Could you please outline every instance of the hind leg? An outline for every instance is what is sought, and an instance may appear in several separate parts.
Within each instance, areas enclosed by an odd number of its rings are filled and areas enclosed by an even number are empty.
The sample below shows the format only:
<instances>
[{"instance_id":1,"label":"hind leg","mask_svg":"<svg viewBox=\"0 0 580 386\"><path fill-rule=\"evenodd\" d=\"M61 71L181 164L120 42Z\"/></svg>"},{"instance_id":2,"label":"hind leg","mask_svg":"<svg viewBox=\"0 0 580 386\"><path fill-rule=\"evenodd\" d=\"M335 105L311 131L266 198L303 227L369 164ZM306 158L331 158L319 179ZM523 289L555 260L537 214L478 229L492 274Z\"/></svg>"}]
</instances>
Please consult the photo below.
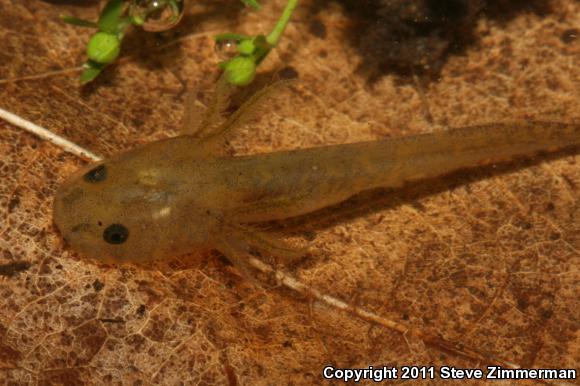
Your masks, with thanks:
<instances>
[{"instance_id":1,"label":"hind leg","mask_svg":"<svg viewBox=\"0 0 580 386\"><path fill-rule=\"evenodd\" d=\"M260 264L251 263L256 260L264 262L270 265L277 266L291 264L308 253L306 249L298 250L290 246L286 243L263 233L239 226L227 226L224 230L223 234L218 238L216 248L225 255L242 274L245 277L256 283L257 273L260 269ZM260 258L255 257L256 253L260 255Z\"/></svg>"}]
</instances>

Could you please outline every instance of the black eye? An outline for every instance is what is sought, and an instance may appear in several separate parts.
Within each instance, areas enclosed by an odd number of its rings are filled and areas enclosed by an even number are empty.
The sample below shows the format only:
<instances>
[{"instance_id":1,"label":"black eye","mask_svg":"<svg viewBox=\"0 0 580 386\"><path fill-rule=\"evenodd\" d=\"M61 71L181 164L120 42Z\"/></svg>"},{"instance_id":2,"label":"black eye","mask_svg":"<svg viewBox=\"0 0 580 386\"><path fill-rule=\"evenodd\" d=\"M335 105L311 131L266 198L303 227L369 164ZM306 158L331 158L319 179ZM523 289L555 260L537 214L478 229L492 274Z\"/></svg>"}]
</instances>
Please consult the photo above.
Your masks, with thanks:
<instances>
[{"instance_id":1,"label":"black eye","mask_svg":"<svg viewBox=\"0 0 580 386\"><path fill-rule=\"evenodd\" d=\"M120 224L112 224L105 229L103 233L103 238L107 243L112 244L120 244L124 243L127 239L129 235L128 229L124 226Z\"/></svg>"},{"instance_id":2,"label":"black eye","mask_svg":"<svg viewBox=\"0 0 580 386\"><path fill-rule=\"evenodd\" d=\"M105 166L106 165L100 165L95 168L91 170L84 175L84 180L91 183L98 182L105 180L105 179L107 175L107 170Z\"/></svg>"}]
</instances>

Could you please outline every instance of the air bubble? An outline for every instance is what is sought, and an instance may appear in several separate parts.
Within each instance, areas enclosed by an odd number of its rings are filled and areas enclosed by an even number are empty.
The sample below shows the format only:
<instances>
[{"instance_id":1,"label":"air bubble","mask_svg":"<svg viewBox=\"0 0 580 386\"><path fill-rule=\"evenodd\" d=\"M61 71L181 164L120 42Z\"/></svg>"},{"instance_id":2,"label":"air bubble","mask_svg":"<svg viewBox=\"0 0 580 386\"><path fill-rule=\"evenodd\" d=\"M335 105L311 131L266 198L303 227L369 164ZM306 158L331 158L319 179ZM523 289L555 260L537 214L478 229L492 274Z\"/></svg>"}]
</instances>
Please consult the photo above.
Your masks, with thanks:
<instances>
[{"instance_id":1,"label":"air bubble","mask_svg":"<svg viewBox=\"0 0 580 386\"><path fill-rule=\"evenodd\" d=\"M237 48L239 41L235 39L226 39L224 40L220 40L215 43L215 51L218 55L219 59L225 61L231 59L236 56L238 52Z\"/></svg>"},{"instance_id":2,"label":"air bubble","mask_svg":"<svg viewBox=\"0 0 580 386\"><path fill-rule=\"evenodd\" d=\"M154 32L164 31L172 28L179 23L184 13L184 4L185 0L132 0L129 10L129 14L141 23L142 28L147 31Z\"/></svg>"}]
</instances>

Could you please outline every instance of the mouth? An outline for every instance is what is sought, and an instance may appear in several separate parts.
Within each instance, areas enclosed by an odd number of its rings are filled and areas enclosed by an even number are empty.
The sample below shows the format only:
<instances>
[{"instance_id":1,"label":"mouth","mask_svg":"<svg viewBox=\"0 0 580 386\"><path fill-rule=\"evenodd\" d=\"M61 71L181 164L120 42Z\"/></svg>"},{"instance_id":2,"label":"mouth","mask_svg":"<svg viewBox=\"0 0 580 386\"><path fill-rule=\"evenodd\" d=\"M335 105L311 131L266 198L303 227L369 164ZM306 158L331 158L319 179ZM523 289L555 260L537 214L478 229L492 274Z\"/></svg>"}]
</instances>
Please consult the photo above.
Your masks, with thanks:
<instances>
[{"instance_id":1,"label":"mouth","mask_svg":"<svg viewBox=\"0 0 580 386\"><path fill-rule=\"evenodd\" d=\"M88 232L89 232L92 227L92 225L87 223L81 223L72 227L70 230L71 233Z\"/></svg>"},{"instance_id":2,"label":"mouth","mask_svg":"<svg viewBox=\"0 0 580 386\"><path fill-rule=\"evenodd\" d=\"M53 222L56 227L64 238L67 232L66 220L67 216L67 207L65 197L68 197L67 192L63 191L62 186L57 192L54 198L53 205Z\"/></svg>"},{"instance_id":3,"label":"mouth","mask_svg":"<svg viewBox=\"0 0 580 386\"><path fill-rule=\"evenodd\" d=\"M75 210L83 196L83 190L78 187L68 187L65 182L60 188L55 195L53 205L53 223L66 243L75 249L79 242L84 242L94 229L94 225L90 223L86 217L81 215Z\"/></svg>"}]
</instances>

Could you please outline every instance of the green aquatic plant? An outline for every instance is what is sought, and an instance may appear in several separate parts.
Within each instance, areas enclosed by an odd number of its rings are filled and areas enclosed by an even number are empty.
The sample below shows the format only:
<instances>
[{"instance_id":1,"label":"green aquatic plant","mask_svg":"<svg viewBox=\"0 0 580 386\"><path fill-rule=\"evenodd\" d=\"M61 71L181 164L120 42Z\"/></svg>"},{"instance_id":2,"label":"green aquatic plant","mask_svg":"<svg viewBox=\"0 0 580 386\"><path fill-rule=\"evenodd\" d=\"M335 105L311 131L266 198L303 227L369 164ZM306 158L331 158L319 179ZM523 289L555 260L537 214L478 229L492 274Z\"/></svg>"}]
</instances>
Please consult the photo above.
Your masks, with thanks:
<instances>
[{"instance_id":1,"label":"green aquatic plant","mask_svg":"<svg viewBox=\"0 0 580 386\"><path fill-rule=\"evenodd\" d=\"M221 34L215 37L217 47L225 48L226 53L234 57L228 58L219 64L224 71L226 79L232 84L242 86L249 84L254 79L257 67L265 58L272 49L276 46L289 22L290 18L298 4L298 0L289 0L280 18L268 36L262 35L250 36L231 33ZM235 46L235 50L230 49Z\"/></svg>"},{"instance_id":2,"label":"green aquatic plant","mask_svg":"<svg viewBox=\"0 0 580 386\"><path fill-rule=\"evenodd\" d=\"M133 0L129 1L121 0L109 0L101 13L97 22L89 21L68 16L63 16L61 20L70 24L83 27L96 28L97 32L90 38L87 48L87 61L80 79L82 84L92 81L101 73L106 66L114 62L120 53L122 40L127 30L131 25L139 26L148 31L160 31L171 28L177 24L183 15L183 0Z\"/></svg>"},{"instance_id":3,"label":"green aquatic plant","mask_svg":"<svg viewBox=\"0 0 580 386\"><path fill-rule=\"evenodd\" d=\"M130 26L137 26L142 28L146 31L157 32L173 28L183 17L185 0L109 0L101 13L97 22L90 21L63 15L62 20L66 23L82 27L96 28L97 32L92 35L87 46L87 54L88 58L80 79L82 84L92 81L103 71L106 66L114 62L120 54L122 40ZM233 48L234 57L229 57L218 65L224 70L227 80L232 84L242 86L250 83L253 79L258 65L278 42L289 21L290 17L297 5L298 0L289 0L283 14L271 33L267 36L262 35L250 36L235 34L220 34L215 38L217 47ZM247 6L255 10L260 10L260 4L254 0L240 0Z\"/></svg>"}]
</instances>

